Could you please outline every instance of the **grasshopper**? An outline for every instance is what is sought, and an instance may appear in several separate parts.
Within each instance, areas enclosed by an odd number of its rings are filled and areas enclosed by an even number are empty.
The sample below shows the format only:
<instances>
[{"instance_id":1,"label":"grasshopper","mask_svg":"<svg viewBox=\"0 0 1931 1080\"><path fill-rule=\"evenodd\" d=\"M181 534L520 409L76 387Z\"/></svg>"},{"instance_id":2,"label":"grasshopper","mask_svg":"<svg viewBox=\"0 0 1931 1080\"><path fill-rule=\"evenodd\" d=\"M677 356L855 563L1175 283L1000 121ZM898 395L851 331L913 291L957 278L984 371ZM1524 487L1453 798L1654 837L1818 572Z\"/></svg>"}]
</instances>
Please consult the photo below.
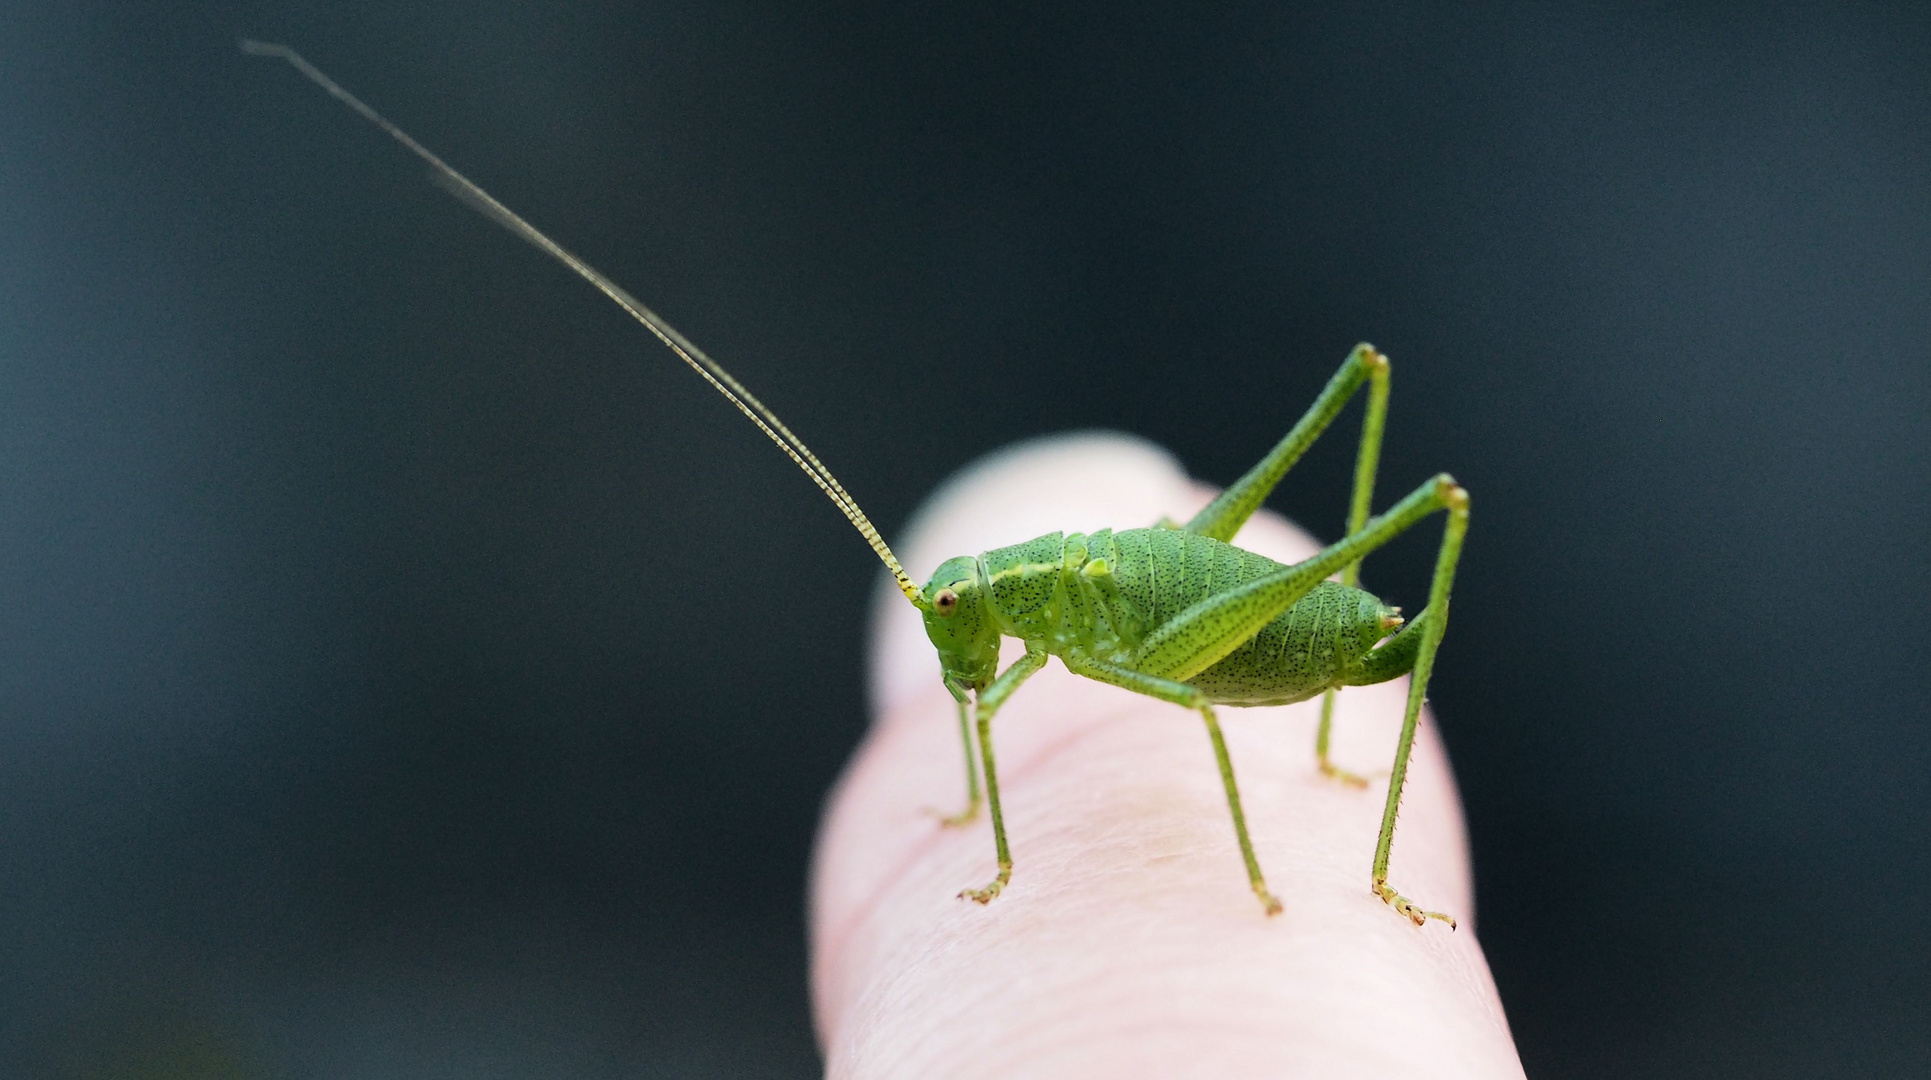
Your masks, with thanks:
<instances>
[{"instance_id":1,"label":"grasshopper","mask_svg":"<svg viewBox=\"0 0 1931 1080\"><path fill-rule=\"evenodd\" d=\"M1315 753L1322 773L1357 787L1367 782L1328 761L1334 695L1339 689L1412 676L1371 871L1371 893L1419 927L1431 918L1456 925L1448 914L1424 910L1388 884L1388 865L1405 776L1429 677L1447 623L1450 592L1469 516L1469 494L1447 474L1437 474L1377 517L1369 514L1390 388L1390 360L1367 343L1356 346L1305 414L1263 459L1188 522L1086 534L1051 533L1020 544L943 561L923 588L913 581L851 495L807 445L737 379L656 313L541 232L287 47L243 40L246 54L281 58L430 165L438 182L469 205L574 271L630 314L744 414L822 490L865 539L921 616L947 690L956 702L966 765L968 807L943 822L951 826L974 820L983 801L990 811L998 873L986 886L962 891L960 897L988 904L1010 883L1013 867L1002 812L991 724L1002 704L1054 655L1073 673L1193 710L1201 716L1213 749L1249 883L1269 916L1281 911L1254 854L1215 706L1277 705L1324 697ZM1346 536L1309 559L1287 566L1235 546L1229 541L1362 386L1369 387ZM1360 561L1368 554L1439 510L1447 515L1427 604L1412 621L1357 586ZM1026 653L1002 672L996 669L1004 637L1021 639Z\"/></svg>"}]
</instances>

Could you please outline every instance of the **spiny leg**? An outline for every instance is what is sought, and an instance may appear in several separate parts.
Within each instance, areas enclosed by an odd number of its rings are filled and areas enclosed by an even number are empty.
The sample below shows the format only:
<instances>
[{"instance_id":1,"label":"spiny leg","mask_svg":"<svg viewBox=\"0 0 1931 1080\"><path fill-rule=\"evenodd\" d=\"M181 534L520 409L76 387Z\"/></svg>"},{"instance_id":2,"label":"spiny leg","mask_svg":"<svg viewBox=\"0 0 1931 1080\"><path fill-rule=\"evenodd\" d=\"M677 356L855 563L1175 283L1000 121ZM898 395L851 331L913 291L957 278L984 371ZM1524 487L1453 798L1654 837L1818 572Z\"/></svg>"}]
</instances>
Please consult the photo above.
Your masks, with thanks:
<instances>
[{"instance_id":1,"label":"spiny leg","mask_svg":"<svg viewBox=\"0 0 1931 1080\"><path fill-rule=\"evenodd\" d=\"M1280 902L1267 888L1250 839L1230 757L1214 710L1200 691L1184 683L1145 674L1114 664L1078 657L1067 660L1067 667L1077 674L1198 711L1203 718L1212 744L1239 846L1252 889L1261 902L1267 915L1279 914L1282 909Z\"/></svg>"},{"instance_id":2,"label":"spiny leg","mask_svg":"<svg viewBox=\"0 0 1931 1080\"><path fill-rule=\"evenodd\" d=\"M1331 688L1324 692L1319 723L1316 734L1315 749L1319 773L1345 785L1358 788L1366 788L1369 782L1367 777L1342 768L1333 764L1329 752L1334 707L1338 692Z\"/></svg>"},{"instance_id":3,"label":"spiny leg","mask_svg":"<svg viewBox=\"0 0 1931 1080\"><path fill-rule=\"evenodd\" d=\"M1048 653L1029 642L1027 654L998 676L987 690L979 695L975 711L980 760L984 768L986 796L991 815L999 871L995 879L982 889L962 891L959 895L982 904L988 903L1002 891L1011 879L1012 863L1004 826L990 726L993 717L1006 698L1022 683L1045 665Z\"/></svg>"},{"instance_id":4,"label":"spiny leg","mask_svg":"<svg viewBox=\"0 0 1931 1080\"><path fill-rule=\"evenodd\" d=\"M1385 404L1387 359L1365 342L1355 347L1304 415L1264 458L1184 525L1187 531L1229 542L1287 472L1326 429L1365 380L1379 379L1381 399Z\"/></svg>"},{"instance_id":5,"label":"spiny leg","mask_svg":"<svg viewBox=\"0 0 1931 1080\"><path fill-rule=\"evenodd\" d=\"M1466 490L1455 485L1446 497L1448 516L1426 607L1411 631L1422 633L1416 652L1405 714L1390 778L1387 800L1373 864L1371 886L1374 893L1418 927L1431 917L1455 926L1455 919L1446 914L1422 910L1388 884L1388 872L1393 836L1405 779L1406 772L1433 662L1447 624L1450 592L1468 520L1469 500Z\"/></svg>"},{"instance_id":6,"label":"spiny leg","mask_svg":"<svg viewBox=\"0 0 1931 1080\"><path fill-rule=\"evenodd\" d=\"M982 803L977 764L974 757L972 724L968 714L968 705L965 691L948 678L946 686L956 699L959 727L963 746L968 799L965 809L955 814L945 815L927 807L927 812L937 816L942 827L958 827L975 821Z\"/></svg>"},{"instance_id":7,"label":"spiny leg","mask_svg":"<svg viewBox=\"0 0 1931 1080\"><path fill-rule=\"evenodd\" d=\"M1384 355L1370 371L1370 395L1366 406L1356 462L1347 533L1357 533L1364 527L1371 509L1372 495L1385 423L1385 417L1390 389L1391 367ZM1316 738L1317 763L1320 772L1347 785L1366 788L1367 778L1336 766L1330 761L1329 750L1334 709L1337 691L1331 688L1323 694L1322 708ZM1348 586L1358 585L1361 560L1355 560L1342 569L1341 583Z\"/></svg>"},{"instance_id":8,"label":"spiny leg","mask_svg":"<svg viewBox=\"0 0 1931 1080\"><path fill-rule=\"evenodd\" d=\"M1282 909L1281 903L1266 887L1248 832L1230 757L1215 712L1209 704L1198 707L1206 725L1213 748L1244 863L1250 880L1250 886L1262 903L1266 916L1278 915Z\"/></svg>"}]
</instances>

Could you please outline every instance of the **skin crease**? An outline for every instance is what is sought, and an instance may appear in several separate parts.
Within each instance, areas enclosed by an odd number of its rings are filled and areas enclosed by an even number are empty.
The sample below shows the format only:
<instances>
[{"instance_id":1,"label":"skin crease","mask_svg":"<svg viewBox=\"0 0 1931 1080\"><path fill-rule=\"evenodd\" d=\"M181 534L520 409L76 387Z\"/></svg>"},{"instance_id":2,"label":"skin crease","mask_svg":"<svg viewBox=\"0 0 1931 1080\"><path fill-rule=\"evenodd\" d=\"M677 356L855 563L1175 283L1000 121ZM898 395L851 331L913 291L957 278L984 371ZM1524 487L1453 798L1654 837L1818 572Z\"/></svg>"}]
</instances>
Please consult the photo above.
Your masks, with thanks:
<instances>
[{"instance_id":1,"label":"skin crease","mask_svg":"<svg viewBox=\"0 0 1931 1080\"><path fill-rule=\"evenodd\" d=\"M1476 934L1467 846L1452 776L1431 719L1423 717L1394 848L1390 882L1420 904L1458 916L1459 932L1433 921L1418 930L1369 893L1369 871L1408 680L1343 691L1337 706L1334 760L1377 778L1365 793L1319 777L1311 748L1320 704L1220 711L1260 863L1285 912L1268 919L1247 884L1206 734L1196 713L1076 677L1054 660L1008 701L993 730L1015 870L1011 886L987 907L956 897L962 888L983 886L996 872L988 815L962 828L941 829L932 814L964 805L964 777L956 718L916 612L889 584L877 596L871 661L874 725L829 799L817 846L810 892L812 995L829 1078L1193 1075L1224 1077L1522 1077L1522 1070ZM1043 440L993 456L952 481L924 508L899 553L916 579L943 560L1051 532L1148 525L1164 514L1182 521L1212 497L1157 448L1122 436L1090 435ZM1263 510L1234 542L1290 563L1316 550L1305 535ZM1442 663L1478 644L1457 640L1451 623ZM1001 669L1024 650L1008 639ZM1421 597L1383 597L1415 609Z\"/></svg>"}]
</instances>

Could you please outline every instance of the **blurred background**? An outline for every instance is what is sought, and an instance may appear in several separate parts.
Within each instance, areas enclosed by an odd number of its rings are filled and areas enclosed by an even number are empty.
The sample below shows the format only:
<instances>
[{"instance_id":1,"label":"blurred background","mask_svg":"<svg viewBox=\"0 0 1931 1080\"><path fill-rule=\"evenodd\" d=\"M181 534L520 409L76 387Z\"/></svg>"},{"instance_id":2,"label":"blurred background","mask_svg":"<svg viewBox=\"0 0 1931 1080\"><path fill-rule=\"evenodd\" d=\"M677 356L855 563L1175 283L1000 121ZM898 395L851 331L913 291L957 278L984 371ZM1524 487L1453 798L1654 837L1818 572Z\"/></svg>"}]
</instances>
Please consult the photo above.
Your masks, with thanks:
<instances>
[{"instance_id":1,"label":"blurred background","mask_svg":"<svg viewBox=\"0 0 1931 1080\"><path fill-rule=\"evenodd\" d=\"M288 42L720 355L811 442L890 535L946 474L1010 440L1068 429L1114 427L1166 444L1201 478L1229 482L1271 445L1360 338L1397 360L1383 498L1445 468L1472 487L1477 508L1433 699L1468 801L1484 942L1531 1077L1931 1076L1927 606L1931 594L1931 17L1906 5L1227 7L685 3L30 4L0 6L0 1074L25 1076L804 1077L818 1072L804 992L803 880L820 801L865 725L860 641L880 568L829 505L739 417L601 297L426 182L424 168L283 65L239 55L241 35ZM1272 502L1329 538L1344 520L1353 414ZM1369 584L1396 600L1425 592L1432 533L1370 562Z\"/></svg>"}]
</instances>

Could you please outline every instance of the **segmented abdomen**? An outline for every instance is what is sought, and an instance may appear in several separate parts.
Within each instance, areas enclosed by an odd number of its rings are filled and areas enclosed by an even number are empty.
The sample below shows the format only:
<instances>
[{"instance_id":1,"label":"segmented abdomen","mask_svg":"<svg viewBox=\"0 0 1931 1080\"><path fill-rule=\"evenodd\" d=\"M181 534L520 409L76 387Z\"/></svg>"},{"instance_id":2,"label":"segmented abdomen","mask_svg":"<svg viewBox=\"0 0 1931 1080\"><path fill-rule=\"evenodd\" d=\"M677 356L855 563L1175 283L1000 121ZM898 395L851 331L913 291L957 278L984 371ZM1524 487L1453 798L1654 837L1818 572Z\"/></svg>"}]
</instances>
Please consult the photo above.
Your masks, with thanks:
<instances>
[{"instance_id":1,"label":"segmented abdomen","mask_svg":"<svg viewBox=\"0 0 1931 1080\"><path fill-rule=\"evenodd\" d=\"M1158 626L1199 600L1279 569L1283 564L1217 540L1175 529L1152 528L1127 530L1114 534L1118 562L1112 570L1120 591L1142 611L1149 628Z\"/></svg>"},{"instance_id":2,"label":"segmented abdomen","mask_svg":"<svg viewBox=\"0 0 1931 1080\"><path fill-rule=\"evenodd\" d=\"M1341 632L1358 618L1359 592L1336 583L1324 581L1235 651L1188 681L1219 703L1235 705L1281 704L1308 699L1331 685L1343 664ZM1137 529L1115 534L1118 563L1113 573L1120 591L1144 612L1149 631L1200 600L1280 569L1284 564L1216 540L1173 529Z\"/></svg>"}]
</instances>

